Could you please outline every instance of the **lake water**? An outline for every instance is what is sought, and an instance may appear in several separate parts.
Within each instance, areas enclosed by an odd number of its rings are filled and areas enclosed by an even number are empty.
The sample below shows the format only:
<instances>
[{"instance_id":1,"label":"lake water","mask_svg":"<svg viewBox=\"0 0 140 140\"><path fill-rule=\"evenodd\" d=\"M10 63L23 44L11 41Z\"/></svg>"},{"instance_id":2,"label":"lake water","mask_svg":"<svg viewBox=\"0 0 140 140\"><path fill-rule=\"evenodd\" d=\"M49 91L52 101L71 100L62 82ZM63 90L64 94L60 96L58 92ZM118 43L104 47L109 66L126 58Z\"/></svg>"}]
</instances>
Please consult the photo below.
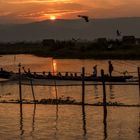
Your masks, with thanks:
<instances>
[{"instance_id":1,"label":"lake water","mask_svg":"<svg viewBox=\"0 0 140 140\"><path fill-rule=\"evenodd\" d=\"M140 139L140 111L139 107L129 107L107 106L107 116L104 115L103 108L102 106L86 106L83 108L77 105L45 105L37 104L36 106L32 104L23 104L22 107L18 104L10 104L0 103L0 139L5 140L17 139L34 140L93 140L138 140ZM90 60L68 59L57 59L38 57L30 55L7 55L0 57L0 66L7 70L18 72L18 64L21 63L26 69L30 68L33 72L53 71L53 64L55 72L63 71L64 72L68 71L71 72L81 72L81 68L84 66L87 73L91 74L93 66L97 64L98 66L98 75L100 75L100 70L104 69L106 74L108 71L108 60ZM114 102L121 103L125 105L139 105L139 89L138 85L110 85L112 84L106 86L107 97L107 101L114 103ZM81 86L56 86L58 87L43 85L35 85L34 88L36 98L37 100L50 98L54 99L56 96L56 90L57 88L58 97L70 97L77 101L81 101L82 90ZM137 67L140 66L140 61L112 60L113 65L114 69L113 75L119 75L123 72L127 70L131 75L137 76ZM7 101L12 99L14 100L19 99L19 94L18 84L10 82L10 83L0 82L0 100L5 100ZM86 93L86 103L95 103L102 102L102 85L87 85L85 89ZM22 85L22 91L24 99L32 100L32 93L30 85Z\"/></svg>"}]
</instances>

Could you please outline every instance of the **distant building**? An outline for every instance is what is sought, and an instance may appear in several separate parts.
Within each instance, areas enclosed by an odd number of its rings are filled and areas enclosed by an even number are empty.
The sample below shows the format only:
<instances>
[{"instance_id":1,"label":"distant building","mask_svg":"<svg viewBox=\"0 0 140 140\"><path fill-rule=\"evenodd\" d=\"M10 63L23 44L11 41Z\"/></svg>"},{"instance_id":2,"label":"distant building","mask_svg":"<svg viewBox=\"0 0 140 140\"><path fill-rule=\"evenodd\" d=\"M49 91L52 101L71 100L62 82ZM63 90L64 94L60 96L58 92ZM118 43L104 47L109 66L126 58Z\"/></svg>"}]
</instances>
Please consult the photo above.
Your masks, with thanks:
<instances>
[{"instance_id":1,"label":"distant building","mask_svg":"<svg viewBox=\"0 0 140 140\"><path fill-rule=\"evenodd\" d=\"M128 45L135 45L136 44L136 40L135 36L123 36L122 41L123 44Z\"/></svg>"}]
</instances>

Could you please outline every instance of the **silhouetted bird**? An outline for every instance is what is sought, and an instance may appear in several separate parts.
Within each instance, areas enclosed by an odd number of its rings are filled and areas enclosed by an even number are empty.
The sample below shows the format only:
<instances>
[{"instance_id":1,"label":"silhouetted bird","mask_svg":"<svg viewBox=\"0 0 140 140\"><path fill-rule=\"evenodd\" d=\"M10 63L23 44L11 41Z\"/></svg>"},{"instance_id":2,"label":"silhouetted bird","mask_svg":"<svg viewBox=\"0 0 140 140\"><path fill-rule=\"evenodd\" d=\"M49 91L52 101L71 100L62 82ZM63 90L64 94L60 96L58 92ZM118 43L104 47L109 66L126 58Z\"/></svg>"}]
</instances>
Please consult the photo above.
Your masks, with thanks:
<instances>
[{"instance_id":1,"label":"silhouetted bird","mask_svg":"<svg viewBox=\"0 0 140 140\"><path fill-rule=\"evenodd\" d=\"M116 32L117 36L121 36L121 33L118 29Z\"/></svg>"},{"instance_id":2,"label":"silhouetted bird","mask_svg":"<svg viewBox=\"0 0 140 140\"><path fill-rule=\"evenodd\" d=\"M77 16L82 18L87 22L89 22L89 17L87 16L81 15L79 15Z\"/></svg>"}]
</instances>

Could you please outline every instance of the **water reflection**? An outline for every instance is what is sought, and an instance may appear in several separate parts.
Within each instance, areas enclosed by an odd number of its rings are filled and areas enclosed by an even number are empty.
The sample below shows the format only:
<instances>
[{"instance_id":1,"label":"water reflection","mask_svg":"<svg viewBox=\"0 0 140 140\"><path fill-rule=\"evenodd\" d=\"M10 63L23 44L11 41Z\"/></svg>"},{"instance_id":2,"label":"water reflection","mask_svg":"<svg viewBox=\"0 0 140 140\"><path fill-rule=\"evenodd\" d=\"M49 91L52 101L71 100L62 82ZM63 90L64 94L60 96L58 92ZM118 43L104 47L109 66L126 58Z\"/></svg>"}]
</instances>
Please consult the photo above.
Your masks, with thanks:
<instances>
[{"instance_id":1,"label":"water reflection","mask_svg":"<svg viewBox=\"0 0 140 140\"><path fill-rule=\"evenodd\" d=\"M70 139L76 139L78 138L82 140L89 139L105 140L110 139L116 140L119 139L126 139L130 140L132 139L139 140L140 136L140 116L139 108L127 107L108 107L106 112L103 107L81 106L59 105L59 107L55 105L24 105L23 103L23 108L20 108L20 105L10 104L4 105L0 104L1 108L0 131L1 129L0 135L5 136L9 139L48 139L55 139L53 140L59 139L63 140ZM9 115L6 116L7 112L8 108ZM19 109L18 112L17 114L17 109ZM10 138L13 136L15 138ZM7 137L7 133L9 134Z\"/></svg>"},{"instance_id":2,"label":"water reflection","mask_svg":"<svg viewBox=\"0 0 140 140\"><path fill-rule=\"evenodd\" d=\"M25 134L24 125L24 121L23 114L24 116L23 109L23 104L20 104L20 111L19 109L20 113L20 120L19 121L20 125L19 130L20 128L20 138L21 140L24 139L24 132ZM32 117L32 121L31 125L32 123L31 128L32 128L30 134L32 136L32 138L35 130L35 122L36 108L36 104L33 104L33 110Z\"/></svg>"},{"instance_id":3,"label":"water reflection","mask_svg":"<svg viewBox=\"0 0 140 140\"><path fill-rule=\"evenodd\" d=\"M55 60L53 60L53 71L56 75L57 71L57 64Z\"/></svg>"},{"instance_id":4,"label":"water reflection","mask_svg":"<svg viewBox=\"0 0 140 140\"><path fill-rule=\"evenodd\" d=\"M49 88L48 92L49 91L48 97L49 95L49 98L53 99L57 97L57 87L55 86L50 86L47 88Z\"/></svg>"},{"instance_id":5,"label":"water reflection","mask_svg":"<svg viewBox=\"0 0 140 140\"><path fill-rule=\"evenodd\" d=\"M58 103L56 106L56 113L55 126L55 136L57 140L57 138L58 126L59 113L58 115L59 111L58 113Z\"/></svg>"},{"instance_id":6,"label":"water reflection","mask_svg":"<svg viewBox=\"0 0 140 140\"><path fill-rule=\"evenodd\" d=\"M140 140L140 110L139 112L139 116L138 114L139 118L139 127L138 128L139 138ZM139 106L140 104L140 85L139 87Z\"/></svg>"},{"instance_id":7,"label":"water reflection","mask_svg":"<svg viewBox=\"0 0 140 140\"><path fill-rule=\"evenodd\" d=\"M140 111L139 113L139 127L138 128L139 138L140 140Z\"/></svg>"},{"instance_id":8,"label":"water reflection","mask_svg":"<svg viewBox=\"0 0 140 140\"><path fill-rule=\"evenodd\" d=\"M0 112L1 116L1 135L5 136L8 128L8 132L13 136L18 134L12 134L14 125L14 133L17 128L20 131L20 135L21 139L25 139L25 135L28 136L29 131L32 139L37 139L38 135L42 136L45 140L46 135L54 138L54 133L57 140L58 139L65 139L72 136L76 138L82 136L81 139L83 139L88 136L91 137L96 137L98 140L102 138L103 134L105 140L109 139L133 139L137 140L140 139L140 112L139 108L128 107L124 108L114 107L103 108L89 107L86 111L86 106L82 106L74 107L76 106L53 105L53 107L49 105L37 105L39 106L33 105L34 109L29 112L30 106L27 110L23 111L23 107L27 107L21 104L20 105L9 105L1 104ZM127 104L139 104L138 98L136 98L140 96L140 91L137 86L125 86L109 85L107 89L108 89L108 95L109 99L113 100L115 98L122 103ZM49 97L55 99L58 91L58 95L70 96L77 100L81 100L81 87L72 86L66 87L57 87L57 91L54 86L44 87L46 86L34 86L34 90L36 94L36 99L42 99L51 96ZM91 72L92 67L95 62L99 66L99 70L102 66L107 71L107 65L105 61L90 60L55 60L56 62L54 70L55 72L60 71L81 71L81 67L84 66L86 67L86 72ZM24 55L18 60L19 55L15 61L16 66L20 62L27 67L30 67L32 70L41 72L44 71L52 71L52 59L50 62L50 59L32 56L26 56ZM0 86L1 96L7 93L13 94L5 99L17 99L19 95L18 94L18 86L13 84L7 85L1 82ZM87 91L86 97L93 103L95 99L102 100L102 92L101 86L97 85L93 85L91 90ZM13 56L12 59L12 66L10 59L5 57L0 59L1 66L9 70L15 70L15 66L13 66ZM32 101L32 94L31 96L30 86L24 86L23 90L27 91L23 93ZM118 61L120 65L114 67L119 71L124 70L125 66ZM126 67L130 71L136 71L136 69L129 66ZM61 112L60 107L66 110L71 109L67 113ZM82 123L81 121L77 122L77 118L82 118ZM107 111L111 111L111 117L109 116ZM140 64L140 61L134 61L135 63ZM71 118L70 121L62 118ZM46 125L48 125L50 129L46 129ZM46 111L49 114L46 118ZM77 130L81 125L82 129ZM82 111L82 116L78 114ZM8 111L9 115L10 116L6 116ZM95 95L91 97L91 93ZM19 112L17 112L17 108L19 108ZM94 112L94 119L92 116ZM43 125L45 121L47 124ZM66 137L62 138L64 134ZM16 125L18 122L18 128ZM2 126L8 126L5 128ZM119 132L120 136L117 136ZM128 60L128 65L130 62ZM6 98L1 98L1 100ZM73 121L75 123L70 123ZM31 125L29 128L29 124ZM88 123L93 122L95 123ZM42 132L42 134L39 133Z\"/></svg>"},{"instance_id":9,"label":"water reflection","mask_svg":"<svg viewBox=\"0 0 140 140\"><path fill-rule=\"evenodd\" d=\"M94 85L94 95L95 97L93 98L98 99L99 98L98 91L98 85Z\"/></svg>"},{"instance_id":10,"label":"water reflection","mask_svg":"<svg viewBox=\"0 0 140 140\"><path fill-rule=\"evenodd\" d=\"M32 79L30 79L31 89L33 98L34 104L35 102L36 98L35 100L35 94L33 84Z\"/></svg>"},{"instance_id":11,"label":"water reflection","mask_svg":"<svg viewBox=\"0 0 140 140\"><path fill-rule=\"evenodd\" d=\"M104 140L106 140L108 136L107 131L107 106L105 104L103 107L103 117L104 131Z\"/></svg>"},{"instance_id":12,"label":"water reflection","mask_svg":"<svg viewBox=\"0 0 140 140\"><path fill-rule=\"evenodd\" d=\"M33 109L32 122L32 128L31 135L32 135L35 129L35 121L36 109L36 105L35 103Z\"/></svg>"},{"instance_id":13,"label":"water reflection","mask_svg":"<svg viewBox=\"0 0 140 140\"><path fill-rule=\"evenodd\" d=\"M14 55L14 65L16 65L16 55Z\"/></svg>"},{"instance_id":14,"label":"water reflection","mask_svg":"<svg viewBox=\"0 0 140 140\"><path fill-rule=\"evenodd\" d=\"M86 136L87 132L86 123L86 118L85 105L82 105L82 116L83 126L83 130L84 134L82 135Z\"/></svg>"},{"instance_id":15,"label":"water reflection","mask_svg":"<svg viewBox=\"0 0 140 140\"><path fill-rule=\"evenodd\" d=\"M23 122L23 106L21 102L20 105L20 135L22 140L23 133L24 135Z\"/></svg>"},{"instance_id":16,"label":"water reflection","mask_svg":"<svg viewBox=\"0 0 140 140\"><path fill-rule=\"evenodd\" d=\"M115 99L115 96L113 88L114 90L114 88L112 84L109 84L109 95L110 99Z\"/></svg>"},{"instance_id":17,"label":"water reflection","mask_svg":"<svg viewBox=\"0 0 140 140\"><path fill-rule=\"evenodd\" d=\"M103 87L103 117L104 131L104 140L106 140L108 135L107 134L107 106L106 93L106 85L104 84L106 84L104 80L104 76L102 81ZM100 72L104 74L104 72L102 71Z\"/></svg>"}]
</instances>

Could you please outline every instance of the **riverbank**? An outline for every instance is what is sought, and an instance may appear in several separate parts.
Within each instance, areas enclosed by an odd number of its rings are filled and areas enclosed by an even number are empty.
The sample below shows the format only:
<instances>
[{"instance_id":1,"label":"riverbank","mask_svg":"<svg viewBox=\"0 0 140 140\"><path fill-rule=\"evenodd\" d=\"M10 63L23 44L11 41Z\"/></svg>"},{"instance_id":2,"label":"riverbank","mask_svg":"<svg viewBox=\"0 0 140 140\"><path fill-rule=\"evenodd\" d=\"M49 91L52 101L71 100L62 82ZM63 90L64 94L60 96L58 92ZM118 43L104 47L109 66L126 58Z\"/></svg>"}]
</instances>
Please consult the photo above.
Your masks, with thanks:
<instances>
[{"instance_id":1,"label":"riverbank","mask_svg":"<svg viewBox=\"0 0 140 140\"><path fill-rule=\"evenodd\" d=\"M6 44L0 44L0 55L15 54L30 54L43 57L49 57L65 59L114 59L133 60L140 60L140 45L133 45L115 44L108 46L110 45L102 44L96 44L92 42L80 43L64 42L66 43L62 42L64 43L58 44L45 45L41 43L26 43Z\"/></svg>"}]
</instances>

